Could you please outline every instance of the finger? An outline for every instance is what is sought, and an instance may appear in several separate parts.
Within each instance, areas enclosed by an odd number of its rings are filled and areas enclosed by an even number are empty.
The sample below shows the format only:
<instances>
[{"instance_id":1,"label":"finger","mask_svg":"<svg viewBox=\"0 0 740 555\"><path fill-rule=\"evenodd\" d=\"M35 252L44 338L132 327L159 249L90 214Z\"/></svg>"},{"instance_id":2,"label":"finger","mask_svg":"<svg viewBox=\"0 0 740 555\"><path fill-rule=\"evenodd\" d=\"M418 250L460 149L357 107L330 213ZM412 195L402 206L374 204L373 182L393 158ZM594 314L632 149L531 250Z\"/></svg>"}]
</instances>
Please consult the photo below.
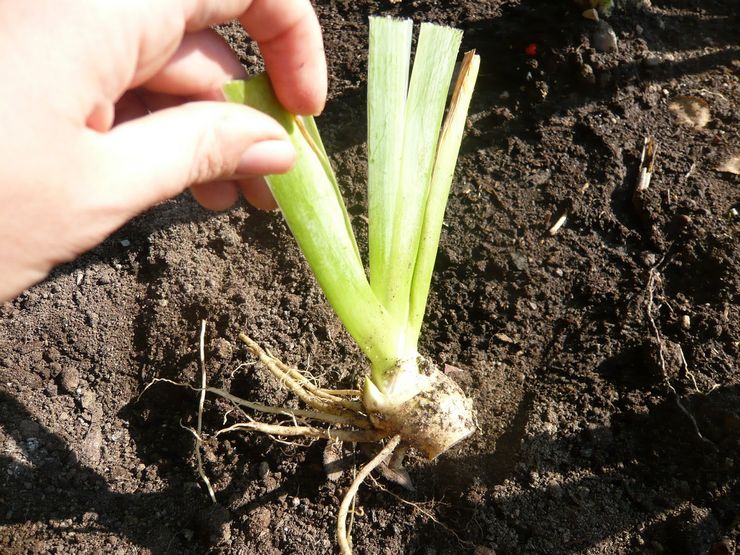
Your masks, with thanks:
<instances>
[{"instance_id":1,"label":"finger","mask_svg":"<svg viewBox=\"0 0 740 555\"><path fill-rule=\"evenodd\" d=\"M327 81L326 64L319 22L308 0L254 0L240 20L247 32L259 44L271 82L278 98L285 108L294 113L317 115L323 110L327 92Z\"/></svg>"},{"instance_id":2,"label":"finger","mask_svg":"<svg viewBox=\"0 0 740 555\"><path fill-rule=\"evenodd\" d=\"M149 110L136 90L126 92L120 100L115 104L113 126L119 125L128 121L147 115ZM91 126L91 128L100 131L106 131L109 129L103 128L101 129L95 126Z\"/></svg>"},{"instance_id":3,"label":"finger","mask_svg":"<svg viewBox=\"0 0 740 555\"><path fill-rule=\"evenodd\" d=\"M227 81L246 77L246 72L232 50L215 31L209 29L185 35L180 45L174 54L152 78L144 84L146 89L161 93L183 96L197 96L201 98L207 96L214 100L222 100L221 88Z\"/></svg>"},{"instance_id":4,"label":"finger","mask_svg":"<svg viewBox=\"0 0 740 555\"><path fill-rule=\"evenodd\" d=\"M221 102L195 102L163 110L123 124L104 134L97 134L90 139L94 152L92 157L99 179L112 184L105 191L109 205L120 205L123 217L129 217L162 200L175 196L190 185L227 179L236 174L277 173L287 171L294 162L295 154L284 129L271 118L249 107Z\"/></svg>"},{"instance_id":5,"label":"finger","mask_svg":"<svg viewBox=\"0 0 740 555\"><path fill-rule=\"evenodd\" d=\"M278 98L288 110L303 114L317 114L322 110L326 99L326 66L319 23L309 0L163 0L153 3L149 0L133 1L121 4L121 14L124 19L131 19L131 14L136 13L134 27L138 29L136 38L138 54L135 69L127 87L137 86L147 81L157 74L177 50L185 32L190 33L201 31L214 24L238 17L247 31L258 43L262 52ZM183 14L185 20L181 20L173 14Z\"/></svg>"},{"instance_id":6,"label":"finger","mask_svg":"<svg viewBox=\"0 0 740 555\"><path fill-rule=\"evenodd\" d=\"M239 198L239 187L235 181L216 181L216 182L197 184L191 185L191 192L194 198L206 209L217 211L225 210L233 206Z\"/></svg>"},{"instance_id":7,"label":"finger","mask_svg":"<svg viewBox=\"0 0 740 555\"><path fill-rule=\"evenodd\" d=\"M253 177L239 180L238 184L245 198L255 207L262 210L275 210L278 206L264 178L258 177Z\"/></svg>"},{"instance_id":8,"label":"finger","mask_svg":"<svg viewBox=\"0 0 740 555\"><path fill-rule=\"evenodd\" d=\"M140 88L126 92L120 100L115 104L114 113L114 119L111 125L101 129L95 126L88 126L92 129L102 132L109 131L111 128L144 116L156 111L181 105L190 99L161 93L157 93Z\"/></svg>"}]
</instances>

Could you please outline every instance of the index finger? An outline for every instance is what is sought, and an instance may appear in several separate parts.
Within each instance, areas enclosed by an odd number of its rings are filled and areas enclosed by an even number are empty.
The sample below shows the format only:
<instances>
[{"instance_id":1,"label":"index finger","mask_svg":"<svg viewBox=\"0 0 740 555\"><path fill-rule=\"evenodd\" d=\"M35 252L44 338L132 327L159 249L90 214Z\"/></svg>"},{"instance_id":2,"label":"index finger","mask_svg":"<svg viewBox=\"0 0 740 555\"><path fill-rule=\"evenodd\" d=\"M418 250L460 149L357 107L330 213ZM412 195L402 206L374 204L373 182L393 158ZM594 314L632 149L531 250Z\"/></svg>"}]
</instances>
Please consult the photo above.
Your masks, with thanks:
<instances>
[{"instance_id":1,"label":"index finger","mask_svg":"<svg viewBox=\"0 0 740 555\"><path fill-rule=\"evenodd\" d=\"M258 43L276 95L285 108L292 112L305 115L321 113L325 103L327 92L327 71L319 22L309 0L172 0L152 4L149 0L137 0L148 9L138 10L147 16L141 28L149 30L139 38L140 66L137 71L139 84L156 74L174 52L181 39L175 40L177 25L173 24L172 14L177 8L184 9L185 26L179 30L192 33L237 17L249 35ZM159 25L154 25L158 18L150 16L153 9L160 16ZM131 3L121 4L130 8Z\"/></svg>"},{"instance_id":2,"label":"index finger","mask_svg":"<svg viewBox=\"0 0 740 555\"><path fill-rule=\"evenodd\" d=\"M244 14L240 17L240 21L249 35L258 43L273 87L278 98L285 108L294 113L317 115L323 110L327 93L327 71L320 26L314 10L308 0L254 0Z\"/></svg>"}]
</instances>

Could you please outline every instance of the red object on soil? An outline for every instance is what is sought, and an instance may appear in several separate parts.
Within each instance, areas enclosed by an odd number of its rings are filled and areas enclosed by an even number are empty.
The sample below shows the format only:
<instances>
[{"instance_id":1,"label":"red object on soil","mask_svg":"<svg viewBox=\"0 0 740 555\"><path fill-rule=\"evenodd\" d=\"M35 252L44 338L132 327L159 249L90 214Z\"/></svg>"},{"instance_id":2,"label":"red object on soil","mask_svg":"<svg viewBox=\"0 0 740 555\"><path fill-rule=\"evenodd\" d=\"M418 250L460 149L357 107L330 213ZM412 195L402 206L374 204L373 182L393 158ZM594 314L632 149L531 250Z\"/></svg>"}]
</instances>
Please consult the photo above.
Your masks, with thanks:
<instances>
[{"instance_id":1,"label":"red object on soil","mask_svg":"<svg viewBox=\"0 0 740 555\"><path fill-rule=\"evenodd\" d=\"M537 54L537 44L535 43L530 43L525 49L525 53L529 56L534 58Z\"/></svg>"}]
</instances>

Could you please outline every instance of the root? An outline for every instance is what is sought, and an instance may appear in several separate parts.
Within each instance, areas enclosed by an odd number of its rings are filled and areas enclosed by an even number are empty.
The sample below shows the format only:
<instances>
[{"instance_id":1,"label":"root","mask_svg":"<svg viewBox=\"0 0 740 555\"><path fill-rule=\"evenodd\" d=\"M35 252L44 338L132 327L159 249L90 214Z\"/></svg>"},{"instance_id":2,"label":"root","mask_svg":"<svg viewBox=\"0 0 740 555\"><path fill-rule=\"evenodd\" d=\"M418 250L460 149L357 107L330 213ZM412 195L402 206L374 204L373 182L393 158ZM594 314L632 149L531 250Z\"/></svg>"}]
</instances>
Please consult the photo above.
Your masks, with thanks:
<instances>
[{"instance_id":1,"label":"root","mask_svg":"<svg viewBox=\"0 0 740 555\"><path fill-rule=\"evenodd\" d=\"M333 395L326 390L320 389L315 386L302 374L297 370L286 365L268 353L253 340L242 332L238 337L249 349L278 380L285 385L308 406L325 413L335 413L345 411L362 412L363 408L361 403L341 398Z\"/></svg>"},{"instance_id":2,"label":"root","mask_svg":"<svg viewBox=\"0 0 740 555\"><path fill-rule=\"evenodd\" d=\"M386 488L381 484L372 476L369 477L373 482L374 486L393 497L403 504L410 506L440 527L453 536L461 546L468 548L474 547L474 543L466 540L463 540L457 532L436 518L434 514L424 508L422 503L410 501L398 495ZM438 505L443 505L443 503L433 500L427 503L432 509ZM396 453L392 455L395 457Z\"/></svg>"},{"instance_id":3,"label":"root","mask_svg":"<svg viewBox=\"0 0 740 555\"><path fill-rule=\"evenodd\" d=\"M201 394L199 400L197 420L197 427L195 435L196 439L196 444L195 448L198 473L206 486L210 497L213 503L217 503L211 483L204 471L201 452L202 448L202 418L203 414L206 390L206 381L205 358L204 344L206 325L206 321L202 320L201 324L199 358L201 373Z\"/></svg>"},{"instance_id":4,"label":"root","mask_svg":"<svg viewBox=\"0 0 740 555\"><path fill-rule=\"evenodd\" d=\"M220 388L210 387L200 388L165 378L154 378L145 387L139 397L150 387L156 383L162 382L181 387L186 387L197 392L214 394L232 402L236 406L248 408L262 413L291 416L296 418L317 420L331 424L352 426L363 429L373 429L372 424L365 418L357 415L328 413L324 412L289 408L267 405L252 402L234 395Z\"/></svg>"},{"instance_id":5,"label":"root","mask_svg":"<svg viewBox=\"0 0 740 555\"><path fill-rule=\"evenodd\" d=\"M203 416L206 393L211 393L229 401L245 420L222 428L215 432L214 437L231 432L257 432L269 435L276 441L284 442L283 438L293 438L300 437L357 443L378 443L387 438L391 438L379 453L358 472L341 503L338 514L337 533L340 551L344 555L351 554L347 517L352 506L352 515L359 514L354 508L357 491L365 479L397 449L402 436L393 430L380 429L373 424L361 402L352 398L360 398L363 394L360 390L350 389L332 390L317 387L306 375L280 361L244 334L240 334L239 338L270 372L311 409L292 409L255 403L236 396L223 389L207 386L205 360L205 340L206 320L201 323L199 359L201 375L200 388L163 378L155 378L146 385L139 396L155 383L162 382L188 388L199 393L197 423L195 428L182 426L194 435L196 443L196 458L198 474L205 484L212 502L216 502L215 493L204 469L202 451L204 442L202 432ZM257 421L245 412L245 408L261 413L287 416L291 421L275 424ZM326 423L331 427L322 427L304 424L298 420L313 420Z\"/></svg>"},{"instance_id":6,"label":"root","mask_svg":"<svg viewBox=\"0 0 740 555\"><path fill-rule=\"evenodd\" d=\"M349 430L314 427L310 426L270 424L254 421L237 423L217 431L214 435L218 436L224 433L235 431L255 431L264 433L272 436L305 437L361 443L368 443L377 442L387 437L388 433L378 430Z\"/></svg>"},{"instance_id":7,"label":"root","mask_svg":"<svg viewBox=\"0 0 740 555\"><path fill-rule=\"evenodd\" d=\"M349 535L346 526L346 521L350 505L353 501L360 486L367 476L389 456L399 444L401 439L401 435L397 435L390 439L383 449L368 463L362 468L353 481L341 503L338 515L337 530L337 537L341 555L352 555Z\"/></svg>"},{"instance_id":8,"label":"root","mask_svg":"<svg viewBox=\"0 0 740 555\"><path fill-rule=\"evenodd\" d=\"M660 330L658 327L653 314L656 309L654 299L656 284L660 282L659 267L666 261L664 256L655 266L651 267L649 271L648 282L646 288L646 302L645 310L648 320L650 329L658 343L658 354L662 377L665 385L672 395L677 406L691 422L696 436L703 442L712 448L716 449L715 444L703 435L695 418L691 412L685 407L679 394L668 378L664 354L665 346ZM688 366L681 348L680 355L684 366L684 371L688 372ZM694 386L698 391L698 387L694 379ZM688 374L693 380L693 375L689 372Z\"/></svg>"}]
</instances>

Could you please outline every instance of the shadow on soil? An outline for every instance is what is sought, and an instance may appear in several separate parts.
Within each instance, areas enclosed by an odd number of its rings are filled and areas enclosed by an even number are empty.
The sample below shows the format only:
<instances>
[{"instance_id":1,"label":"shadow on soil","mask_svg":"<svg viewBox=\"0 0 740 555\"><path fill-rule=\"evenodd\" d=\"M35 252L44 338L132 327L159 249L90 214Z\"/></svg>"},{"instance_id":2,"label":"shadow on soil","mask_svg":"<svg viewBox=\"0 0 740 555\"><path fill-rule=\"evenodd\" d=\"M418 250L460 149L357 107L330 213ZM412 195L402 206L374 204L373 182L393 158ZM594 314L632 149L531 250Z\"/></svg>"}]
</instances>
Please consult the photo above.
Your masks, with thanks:
<instances>
[{"instance_id":1,"label":"shadow on soil","mask_svg":"<svg viewBox=\"0 0 740 555\"><path fill-rule=\"evenodd\" d=\"M572 512L583 512L582 506L589 505L588 494L605 484L617 485L628 501L630 527L650 520L651 515L677 507L696 497L713 496L714 518L725 526L737 518L737 504L728 493L717 496L713 491L728 491L734 476L725 463L737 436L707 433L720 450L709 448L697 438L687 420L672 401L664 401L647 414L622 419L604 427L557 440L545 434L529 440L539 453L574 452L569 459L556 462L542 459L537 466L537 472L572 475L582 468L597 466L603 471L583 481L570 481L529 489L524 494L497 501L495 516L516 529L520 542L537 533L538 513L563 495L571 501L572 511L563 512L559 526L569 530L575 544L569 548L584 548L623 528L625 518L614 518L614 526L605 528L599 513L573 520ZM203 529L202 513L212 512L206 496L199 488L168 487L162 491L147 493L117 493L110 490L105 478L82 463L59 437L40 427L33 443L14 426L4 421L0 425L13 437L31 466L9 456L0 458L4 478L0 490L4 505L0 526L22 523L72 520L73 524L59 531L94 531L117 535L156 553L188 550L194 546L177 537L183 529ZM436 466L421 467L415 480L422 488L412 501L429 501L427 483L436 483L434 496L448 491L453 497L470 490L477 482L492 486L513 478L520 455L523 434L531 401L526 395L508 430L499 438L496 451L465 458L445 457ZM710 430L725 430L724 420L736 412L733 408L740 392L736 386L714 390L708 396L689 400L701 427ZM463 542L482 543L487 540L484 523L475 520L476 504L470 503L438 510L437 518L458 532ZM689 526L683 511L650 532L667 546L677 545L672 537L678 529L682 538L701 543L706 523ZM277 490L242 507L245 513L298 486L305 497L318 489L323 479L307 480L313 487L307 488L300 468L294 482L291 478ZM10 396L0 392L4 420L10 416L14 421L33 419L24 407ZM416 544L420 549L429 543L427 538L445 536L434 522L421 525ZM83 525L81 517L90 512L97 514L94 525ZM593 537L593 519L599 519L601 536ZM201 547L209 546L208 529L199 538ZM157 522L158 513L167 515L167 522ZM219 518L230 518L228 511L222 510ZM177 520L172 522L173 507L177 512Z\"/></svg>"}]
</instances>

